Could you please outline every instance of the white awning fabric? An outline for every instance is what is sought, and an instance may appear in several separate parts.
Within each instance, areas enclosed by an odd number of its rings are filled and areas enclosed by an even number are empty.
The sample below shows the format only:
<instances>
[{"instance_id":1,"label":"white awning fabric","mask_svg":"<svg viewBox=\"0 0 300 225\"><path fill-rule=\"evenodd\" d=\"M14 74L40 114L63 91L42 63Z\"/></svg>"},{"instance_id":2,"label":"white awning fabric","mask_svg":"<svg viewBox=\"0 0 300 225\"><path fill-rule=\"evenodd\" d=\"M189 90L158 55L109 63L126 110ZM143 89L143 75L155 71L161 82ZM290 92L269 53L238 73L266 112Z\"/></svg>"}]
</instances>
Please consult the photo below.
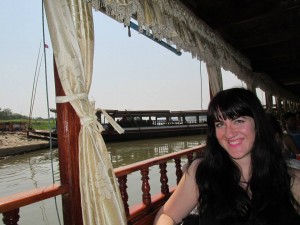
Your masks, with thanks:
<instances>
[{"instance_id":1,"label":"white awning fabric","mask_svg":"<svg viewBox=\"0 0 300 225\"><path fill-rule=\"evenodd\" d=\"M131 18L136 18L140 31L145 30L153 35L157 40L166 40L168 43L176 46L177 50L189 52L196 58L209 64L213 64L226 70L230 71L243 81L248 85L257 87L282 99L288 99L294 101L299 101L297 97L272 81L267 74L257 74L252 71L249 61L242 55L234 49L228 44L209 27L202 21L197 18L184 6L178 0L85 0L91 2L94 9L103 11L104 7L107 14L112 17L128 26Z\"/></svg>"}]
</instances>

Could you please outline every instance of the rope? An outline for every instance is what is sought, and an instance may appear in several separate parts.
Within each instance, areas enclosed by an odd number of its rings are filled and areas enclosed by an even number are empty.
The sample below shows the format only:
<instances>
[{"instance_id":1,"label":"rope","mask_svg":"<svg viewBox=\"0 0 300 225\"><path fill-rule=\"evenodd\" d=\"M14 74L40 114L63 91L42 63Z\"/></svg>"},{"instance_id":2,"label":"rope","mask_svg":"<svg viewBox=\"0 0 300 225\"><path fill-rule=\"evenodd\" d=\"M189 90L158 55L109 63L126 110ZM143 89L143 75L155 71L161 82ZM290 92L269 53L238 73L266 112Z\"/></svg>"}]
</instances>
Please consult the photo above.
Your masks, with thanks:
<instances>
[{"instance_id":1,"label":"rope","mask_svg":"<svg viewBox=\"0 0 300 225\"><path fill-rule=\"evenodd\" d=\"M52 142L52 137L51 128L50 117L49 96L48 88L47 63L46 51L45 32L45 24L44 5L44 0L42 0L42 25L43 37L43 41L44 49L43 47L44 53L44 63L45 77L46 95L47 111L48 117L48 121L49 139L49 145L51 158L51 162L52 180L53 184L55 183L54 172L53 158L54 158ZM61 222L58 210L57 200L56 195L54 198L56 210L56 212L58 219L59 225L61 225Z\"/></svg>"},{"instance_id":2,"label":"rope","mask_svg":"<svg viewBox=\"0 0 300 225\"><path fill-rule=\"evenodd\" d=\"M56 103L64 103L73 101L78 100L87 100L88 102L88 94L86 93L78 93L76 94L69 95L63 96L57 96L56 99ZM88 116L80 117L80 121L82 126L87 126L91 124L97 125L96 126L100 132L100 133L105 130L104 129L102 125L97 121L97 117L93 114ZM105 110L101 109L102 113L104 116L113 127L119 134L124 133L124 129L119 126L120 125L116 123L116 121L109 116ZM91 107L92 107L94 108L95 107L91 105Z\"/></svg>"},{"instance_id":3,"label":"rope","mask_svg":"<svg viewBox=\"0 0 300 225\"><path fill-rule=\"evenodd\" d=\"M35 100L36 92L37 85L39 76L40 75L40 71L42 60L42 55L40 58L41 50L41 43L40 41L40 45L37 59L34 78L31 98L30 109L28 121L28 129L31 128L31 124L33 108Z\"/></svg>"}]
</instances>

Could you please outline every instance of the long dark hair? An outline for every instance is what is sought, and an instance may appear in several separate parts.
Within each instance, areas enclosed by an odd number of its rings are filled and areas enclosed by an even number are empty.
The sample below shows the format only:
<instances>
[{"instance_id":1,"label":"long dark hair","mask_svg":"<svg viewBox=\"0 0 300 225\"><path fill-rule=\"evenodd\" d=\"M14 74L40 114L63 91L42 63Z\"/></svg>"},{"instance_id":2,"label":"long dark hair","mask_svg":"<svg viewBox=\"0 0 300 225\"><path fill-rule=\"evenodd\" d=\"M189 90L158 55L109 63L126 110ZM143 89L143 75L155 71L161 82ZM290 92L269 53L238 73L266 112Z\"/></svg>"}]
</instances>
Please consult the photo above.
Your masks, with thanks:
<instances>
[{"instance_id":1,"label":"long dark hair","mask_svg":"<svg viewBox=\"0 0 300 225\"><path fill-rule=\"evenodd\" d=\"M271 224L278 219L277 216L283 216L283 211L294 214L296 213L294 206L299 207L291 192L291 177L288 172L286 164L282 156L280 147L275 140L275 134L267 121L265 112L257 96L251 91L241 88L233 88L219 92L211 101L208 108L207 120L208 126L206 149L204 154L204 158L197 169L196 176L196 180L199 190L199 215L203 218L210 219L215 218L225 224L231 224L250 220L261 221L254 224L266 223ZM241 116L248 116L253 118L255 122L255 140L251 152L251 178L248 184L248 192L240 186L241 172L238 166L221 146L216 137L215 126L215 122L220 120L220 118L229 119L234 119Z\"/></svg>"}]
</instances>

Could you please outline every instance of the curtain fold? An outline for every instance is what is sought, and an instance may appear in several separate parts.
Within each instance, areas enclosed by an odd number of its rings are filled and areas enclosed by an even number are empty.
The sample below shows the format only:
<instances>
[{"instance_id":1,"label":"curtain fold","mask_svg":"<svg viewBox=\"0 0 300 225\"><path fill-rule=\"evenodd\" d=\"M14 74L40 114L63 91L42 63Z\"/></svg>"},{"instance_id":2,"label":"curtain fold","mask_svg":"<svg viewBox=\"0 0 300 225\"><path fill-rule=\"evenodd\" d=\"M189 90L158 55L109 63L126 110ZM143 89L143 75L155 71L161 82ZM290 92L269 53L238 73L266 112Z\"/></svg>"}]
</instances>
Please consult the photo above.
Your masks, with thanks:
<instances>
[{"instance_id":1,"label":"curtain fold","mask_svg":"<svg viewBox=\"0 0 300 225\"><path fill-rule=\"evenodd\" d=\"M88 95L92 79L94 44L94 33L92 11L91 4L81 0L45 0L45 7L47 19L55 60L57 65L59 77L66 96L61 97L57 96L57 103L70 102L81 122L81 129L79 135L79 176L82 209L83 221L85 225L114 224L123 225L127 224L124 210L118 186L111 162L104 142L101 133L103 129L102 125L97 122L94 106L89 102Z\"/></svg>"},{"instance_id":2,"label":"curtain fold","mask_svg":"<svg viewBox=\"0 0 300 225\"><path fill-rule=\"evenodd\" d=\"M219 91L223 90L223 86L222 75L221 68L218 66L214 64L208 64L206 65L208 74L209 81L209 85L211 92L212 96L216 95Z\"/></svg>"},{"instance_id":3,"label":"curtain fold","mask_svg":"<svg viewBox=\"0 0 300 225\"><path fill-rule=\"evenodd\" d=\"M248 91L249 90L250 90L257 95L256 88L256 86L252 83L248 84L250 83L246 83Z\"/></svg>"}]
</instances>

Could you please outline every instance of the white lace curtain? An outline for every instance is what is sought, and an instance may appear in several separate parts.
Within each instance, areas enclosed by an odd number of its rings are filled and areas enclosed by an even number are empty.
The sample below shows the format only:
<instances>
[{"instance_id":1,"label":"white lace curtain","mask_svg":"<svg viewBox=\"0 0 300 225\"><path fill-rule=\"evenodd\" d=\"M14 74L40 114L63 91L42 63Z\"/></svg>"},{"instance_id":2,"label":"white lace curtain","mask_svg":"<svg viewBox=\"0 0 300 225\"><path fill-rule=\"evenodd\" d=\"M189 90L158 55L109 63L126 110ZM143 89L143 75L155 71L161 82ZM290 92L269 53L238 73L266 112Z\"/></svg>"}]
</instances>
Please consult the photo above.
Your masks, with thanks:
<instances>
[{"instance_id":1,"label":"white lace curtain","mask_svg":"<svg viewBox=\"0 0 300 225\"><path fill-rule=\"evenodd\" d=\"M178 50L189 52L198 59L207 63L213 63L219 67L230 71L247 84L256 86L266 92L270 92L282 99L287 99L299 102L298 98L275 83L265 74L259 74L253 73L250 64L247 59L236 51L221 38L209 27L202 21L198 19L191 13L177 0L85 0L91 1L94 9L98 10L102 7L106 8L106 13L128 26L132 16L136 17L140 31L144 29L151 33L156 39L164 39L168 42L175 45Z\"/></svg>"},{"instance_id":2,"label":"white lace curtain","mask_svg":"<svg viewBox=\"0 0 300 225\"><path fill-rule=\"evenodd\" d=\"M92 11L91 4L81 0L45 0L45 7L51 40L55 59L57 66L59 77L66 96L57 98L57 103L69 102L75 110L80 119L81 125L81 130L79 136L79 176L83 221L85 225L114 224L123 225L127 224L124 210L118 187L109 156L104 142L101 135L102 127L97 121L93 105L89 102L88 95L90 88L92 77L94 46L94 33Z\"/></svg>"}]
</instances>

